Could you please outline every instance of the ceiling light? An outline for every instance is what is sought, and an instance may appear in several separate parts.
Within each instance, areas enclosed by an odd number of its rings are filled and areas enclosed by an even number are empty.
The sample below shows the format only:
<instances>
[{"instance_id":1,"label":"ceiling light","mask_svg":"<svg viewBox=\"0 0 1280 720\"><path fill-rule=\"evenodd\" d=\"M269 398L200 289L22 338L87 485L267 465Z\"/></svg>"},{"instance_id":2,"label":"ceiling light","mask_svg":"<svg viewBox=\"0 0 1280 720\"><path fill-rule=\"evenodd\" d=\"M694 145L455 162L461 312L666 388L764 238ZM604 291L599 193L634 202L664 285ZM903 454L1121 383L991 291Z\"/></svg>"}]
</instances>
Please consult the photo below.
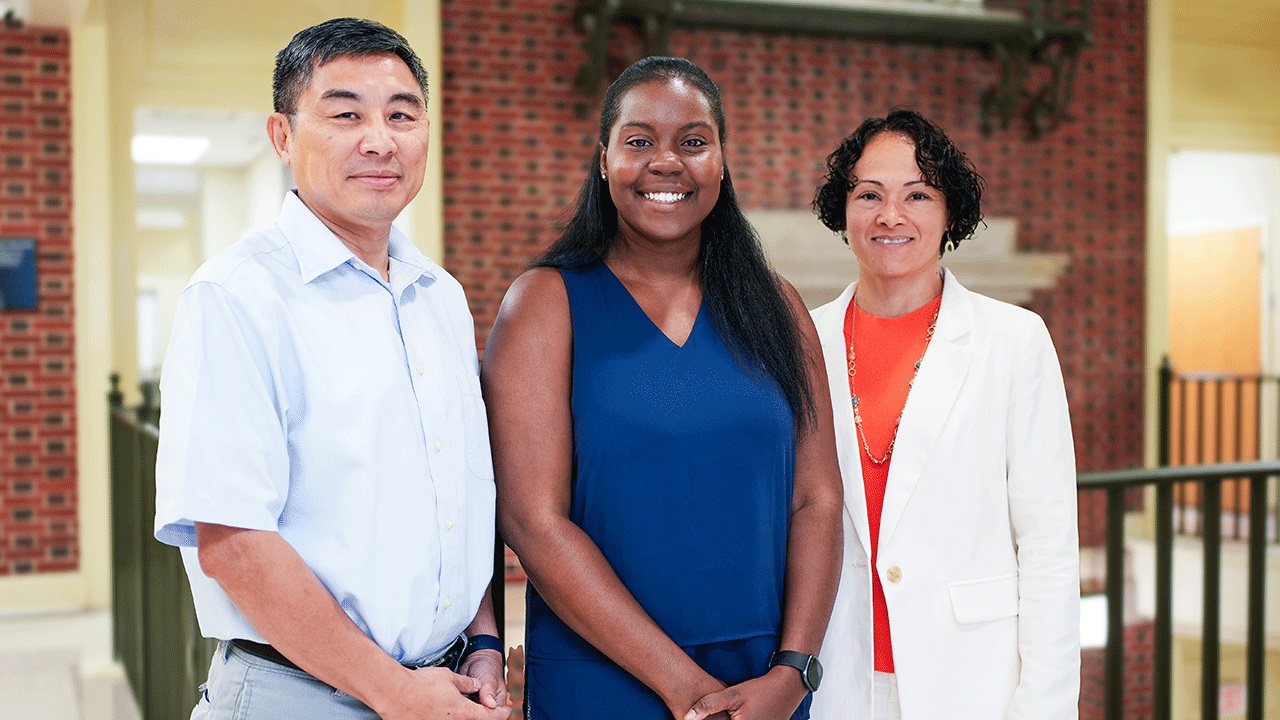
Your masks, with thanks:
<instances>
[{"instance_id":1,"label":"ceiling light","mask_svg":"<svg viewBox=\"0 0 1280 720\"><path fill-rule=\"evenodd\" d=\"M144 164L187 165L195 163L204 155L211 145L211 139L202 137L166 136L154 135L135 135L132 141L132 157L135 163Z\"/></svg>"},{"instance_id":2,"label":"ceiling light","mask_svg":"<svg viewBox=\"0 0 1280 720\"><path fill-rule=\"evenodd\" d=\"M180 211L164 209L138 209L136 215L136 226L141 229L180 229L186 227L186 215Z\"/></svg>"}]
</instances>

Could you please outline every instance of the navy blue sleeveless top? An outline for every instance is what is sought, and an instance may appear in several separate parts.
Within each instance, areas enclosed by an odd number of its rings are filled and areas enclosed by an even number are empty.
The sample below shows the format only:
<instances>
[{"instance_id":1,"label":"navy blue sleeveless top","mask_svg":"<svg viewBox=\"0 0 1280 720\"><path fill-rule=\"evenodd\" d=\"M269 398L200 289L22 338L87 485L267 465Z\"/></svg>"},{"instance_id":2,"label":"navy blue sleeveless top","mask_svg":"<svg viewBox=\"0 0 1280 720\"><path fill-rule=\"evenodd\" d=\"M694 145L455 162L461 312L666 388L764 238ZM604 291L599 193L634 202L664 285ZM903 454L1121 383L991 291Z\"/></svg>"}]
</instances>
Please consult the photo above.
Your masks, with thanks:
<instances>
[{"instance_id":1,"label":"navy blue sleeveless top","mask_svg":"<svg viewBox=\"0 0 1280 720\"><path fill-rule=\"evenodd\" d=\"M780 386L766 373L736 361L703 305L685 345L677 347L647 316L622 283L602 261L581 270L560 270L568 295L573 331L572 406L574 445L571 518L594 541L629 591L669 637L684 647L780 633L795 459L794 427L790 407ZM600 657L599 653L560 621L531 586L528 599L527 644L529 655L547 658Z\"/></svg>"}]
</instances>

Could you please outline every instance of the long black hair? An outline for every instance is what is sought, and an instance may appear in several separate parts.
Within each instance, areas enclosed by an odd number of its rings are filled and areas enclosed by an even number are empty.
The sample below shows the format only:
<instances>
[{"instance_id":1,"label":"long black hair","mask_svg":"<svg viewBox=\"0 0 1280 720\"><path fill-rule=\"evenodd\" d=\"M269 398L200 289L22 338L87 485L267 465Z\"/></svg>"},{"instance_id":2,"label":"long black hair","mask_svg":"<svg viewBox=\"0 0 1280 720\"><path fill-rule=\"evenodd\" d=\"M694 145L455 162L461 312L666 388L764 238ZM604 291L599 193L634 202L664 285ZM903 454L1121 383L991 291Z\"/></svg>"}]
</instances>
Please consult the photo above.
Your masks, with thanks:
<instances>
[{"instance_id":1,"label":"long black hair","mask_svg":"<svg viewBox=\"0 0 1280 720\"><path fill-rule=\"evenodd\" d=\"M721 181L718 201L701 225L699 272L705 305L714 324L742 363L761 369L778 383L787 399L797 426L805 429L816 419L814 395L799 327L795 315L765 257L757 235L738 205L727 166ZM631 65L607 88L602 105L599 142L573 215L565 224L559 239L531 266L578 269L600 262L617 236L617 211L599 171L601 149L607 147L611 130L617 120L622 97L634 87L651 82L683 80L699 90L709 102L723 148L726 138L726 124L719 88L697 65L683 58L647 57Z\"/></svg>"}]
</instances>

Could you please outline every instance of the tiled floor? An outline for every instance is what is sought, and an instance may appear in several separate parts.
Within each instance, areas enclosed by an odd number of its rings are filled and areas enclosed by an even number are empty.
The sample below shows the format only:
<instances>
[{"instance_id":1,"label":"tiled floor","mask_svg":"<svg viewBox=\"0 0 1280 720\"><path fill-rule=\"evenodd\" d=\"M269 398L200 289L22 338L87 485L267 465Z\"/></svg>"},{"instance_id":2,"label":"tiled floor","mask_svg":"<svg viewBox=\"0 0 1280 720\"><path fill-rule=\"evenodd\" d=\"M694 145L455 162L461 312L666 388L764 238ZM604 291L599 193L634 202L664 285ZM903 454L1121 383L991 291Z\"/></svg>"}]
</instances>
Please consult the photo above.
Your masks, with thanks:
<instances>
[{"instance_id":1,"label":"tiled floor","mask_svg":"<svg viewBox=\"0 0 1280 720\"><path fill-rule=\"evenodd\" d=\"M106 612L0 616L0 720L141 720L119 665L112 662L110 617ZM506 635L508 644L513 647L523 643L524 625L524 583L512 583L506 587L507 609Z\"/></svg>"},{"instance_id":2,"label":"tiled floor","mask_svg":"<svg viewBox=\"0 0 1280 720\"><path fill-rule=\"evenodd\" d=\"M111 660L111 634L109 617L106 612L11 616L0 617L0 720L140 720L121 671Z\"/></svg>"}]
</instances>

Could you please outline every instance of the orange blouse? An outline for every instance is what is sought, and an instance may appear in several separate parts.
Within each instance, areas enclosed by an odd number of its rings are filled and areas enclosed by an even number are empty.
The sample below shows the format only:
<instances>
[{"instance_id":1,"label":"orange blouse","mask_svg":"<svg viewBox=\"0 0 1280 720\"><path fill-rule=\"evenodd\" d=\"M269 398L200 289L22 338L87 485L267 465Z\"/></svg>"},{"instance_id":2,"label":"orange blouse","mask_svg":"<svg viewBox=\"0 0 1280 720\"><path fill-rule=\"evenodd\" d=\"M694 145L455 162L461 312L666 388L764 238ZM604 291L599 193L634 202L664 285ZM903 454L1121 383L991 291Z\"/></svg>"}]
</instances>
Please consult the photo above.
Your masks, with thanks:
<instances>
[{"instance_id":1,"label":"orange blouse","mask_svg":"<svg viewBox=\"0 0 1280 720\"><path fill-rule=\"evenodd\" d=\"M877 672L893 673L894 669L889 617L881 580L875 570L882 510L892 456L879 465L870 459L863 445L863 437L876 460L884 457L894 436L897 421L906 402L910 383L916 372L915 364L922 356L928 344L928 330L936 317L941 301L940 296L915 311L896 318L883 318L870 315L851 301L845 317L846 358L851 344L855 352L857 374L849 374L851 397L858 397L858 409L862 418L862 437L853 438L860 456L868 513L871 548L874 665Z\"/></svg>"}]
</instances>

